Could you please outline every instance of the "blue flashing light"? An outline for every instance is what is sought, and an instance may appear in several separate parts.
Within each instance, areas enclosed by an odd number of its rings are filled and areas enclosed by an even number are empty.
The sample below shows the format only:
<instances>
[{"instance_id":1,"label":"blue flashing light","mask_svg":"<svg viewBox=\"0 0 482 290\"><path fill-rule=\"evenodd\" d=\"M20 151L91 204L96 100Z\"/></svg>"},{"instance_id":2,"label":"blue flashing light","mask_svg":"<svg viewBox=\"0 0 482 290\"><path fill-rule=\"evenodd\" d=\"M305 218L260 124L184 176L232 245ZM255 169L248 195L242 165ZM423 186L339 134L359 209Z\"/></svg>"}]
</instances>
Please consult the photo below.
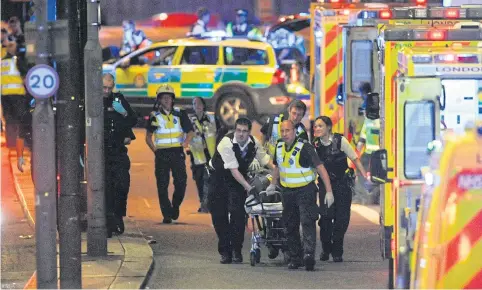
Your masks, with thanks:
<instances>
[{"instance_id":1,"label":"blue flashing light","mask_svg":"<svg viewBox=\"0 0 482 290\"><path fill-rule=\"evenodd\" d=\"M361 11L358 15L358 19L369 19L378 18L378 11Z\"/></svg>"}]
</instances>

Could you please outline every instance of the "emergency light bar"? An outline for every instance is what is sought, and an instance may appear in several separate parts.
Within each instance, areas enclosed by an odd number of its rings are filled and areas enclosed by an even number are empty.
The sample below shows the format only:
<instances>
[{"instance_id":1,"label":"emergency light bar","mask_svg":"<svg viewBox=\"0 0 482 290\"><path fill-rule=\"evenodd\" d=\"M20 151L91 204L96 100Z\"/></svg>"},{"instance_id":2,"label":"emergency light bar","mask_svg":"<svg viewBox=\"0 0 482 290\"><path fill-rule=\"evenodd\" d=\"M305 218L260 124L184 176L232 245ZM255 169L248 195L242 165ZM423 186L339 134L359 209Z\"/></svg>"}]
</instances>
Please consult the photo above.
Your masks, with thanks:
<instances>
[{"instance_id":1,"label":"emergency light bar","mask_svg":"<svg viewBox=\"0 0 482 290\"><path fill-rule=\"evenodd\" d=\"M478 6L476 7L442 7L420 8L395 8L391 9L393 14L393 18L398 19L426 19L424 18L433 19L482 19L482 6Z\"/></svg>"},{"instance_id":2,"label":"emergency light bar","mask_svg":"<svg viewBox=\"0 0 482 290\"><path fill-rule=\"evenodd\" d=\"M425 54L421 55L412 55L412 62L415 64L421 64L440 63L448 64L453 63L476 64L480 63L480 59L478 55L474 54L438 54L433 56Z\"/></svg>"},{"instance_id":3,"label":"emergency light bar","mask_svg":"<svg viewBox=\"0 0 482 290\"><path fill-rule=\"evenodd\" d=\"M406 29L395 27L385 29L384 33L384 37L385 41L454 41L482 41L482 29L450 29L446 30L428 29L421 28L419 29L414 28L412 29Z\"/></svg>"}]
</instances>

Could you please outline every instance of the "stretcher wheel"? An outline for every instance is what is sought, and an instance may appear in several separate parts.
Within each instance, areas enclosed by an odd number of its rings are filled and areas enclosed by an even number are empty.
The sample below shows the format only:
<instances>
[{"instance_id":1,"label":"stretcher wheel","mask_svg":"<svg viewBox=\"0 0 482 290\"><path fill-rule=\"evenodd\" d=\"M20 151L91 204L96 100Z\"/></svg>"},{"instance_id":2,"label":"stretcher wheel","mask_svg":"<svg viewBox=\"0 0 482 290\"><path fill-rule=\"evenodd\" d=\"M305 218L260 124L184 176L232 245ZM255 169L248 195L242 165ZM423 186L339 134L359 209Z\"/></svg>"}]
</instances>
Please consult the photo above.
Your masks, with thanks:
<instances>
[{"instance_id":1,"label":"stretcher wheel","mask_svg":"<svg viewBox=\"0 0 482 290\"><path fill-rule=\"evenodd\" d=\"M261 256L261 252L260 249L256 249L255 252L256 263L260 263Z\"/></svg>"},{"instance_id":2,"label":"stretcher wheel","mask_svg":"<svg viewBox=\"0 0 482 290\"><path fill-rule=\"evenodd\" d=\"M251 266L255 266L256 264L256 253L254 252L250 252L250 264Z\"/></svg>"}]
</instances>

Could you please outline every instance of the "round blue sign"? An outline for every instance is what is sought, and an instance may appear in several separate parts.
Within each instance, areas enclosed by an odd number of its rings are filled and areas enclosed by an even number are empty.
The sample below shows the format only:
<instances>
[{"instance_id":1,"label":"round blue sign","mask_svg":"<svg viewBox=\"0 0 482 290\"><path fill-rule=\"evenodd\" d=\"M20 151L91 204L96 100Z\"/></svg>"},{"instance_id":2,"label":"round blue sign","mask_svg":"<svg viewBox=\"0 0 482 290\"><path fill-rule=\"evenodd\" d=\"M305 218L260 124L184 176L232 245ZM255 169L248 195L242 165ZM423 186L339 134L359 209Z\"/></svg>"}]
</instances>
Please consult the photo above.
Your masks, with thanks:
<instances>
[{"instance_id":1,"label":"round blue sign","mask_svg":"<svg viewBox=\"0 0 482 290\"><path fill-rule=\"evenodd\" d=\"M25 79L25 85L28 91L32 96L36 98L43 99L48 98L54 95L57 91L59 87L59 76L57 72L50 66L44 64L40 64L35 66L29 70Z\"/></svg>"}]
</instances>

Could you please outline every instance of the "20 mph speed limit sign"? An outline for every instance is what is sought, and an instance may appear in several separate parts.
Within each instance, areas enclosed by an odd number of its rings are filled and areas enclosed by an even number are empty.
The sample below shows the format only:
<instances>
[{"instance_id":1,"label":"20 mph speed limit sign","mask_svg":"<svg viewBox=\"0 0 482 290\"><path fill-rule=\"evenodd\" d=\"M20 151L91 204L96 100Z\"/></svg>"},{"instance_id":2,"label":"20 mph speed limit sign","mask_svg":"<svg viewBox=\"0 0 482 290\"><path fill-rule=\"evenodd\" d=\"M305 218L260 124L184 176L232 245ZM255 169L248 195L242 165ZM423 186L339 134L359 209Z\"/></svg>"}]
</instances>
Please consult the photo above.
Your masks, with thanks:
<instances>
[{"instance_id":1,"label":"20 mph speed limit sign","mask_svg":"<svg viewBox=\"0 0 482 290\"><path fill-rule=\"evenodd\" d=\"M26 87L28 91L33 97L41 99L48 98L54 95L57 91L59 87L59 75L52 67L47 65L42 64L35 66L28 71L25 81Z\"/></svg>"}]
</instances>

